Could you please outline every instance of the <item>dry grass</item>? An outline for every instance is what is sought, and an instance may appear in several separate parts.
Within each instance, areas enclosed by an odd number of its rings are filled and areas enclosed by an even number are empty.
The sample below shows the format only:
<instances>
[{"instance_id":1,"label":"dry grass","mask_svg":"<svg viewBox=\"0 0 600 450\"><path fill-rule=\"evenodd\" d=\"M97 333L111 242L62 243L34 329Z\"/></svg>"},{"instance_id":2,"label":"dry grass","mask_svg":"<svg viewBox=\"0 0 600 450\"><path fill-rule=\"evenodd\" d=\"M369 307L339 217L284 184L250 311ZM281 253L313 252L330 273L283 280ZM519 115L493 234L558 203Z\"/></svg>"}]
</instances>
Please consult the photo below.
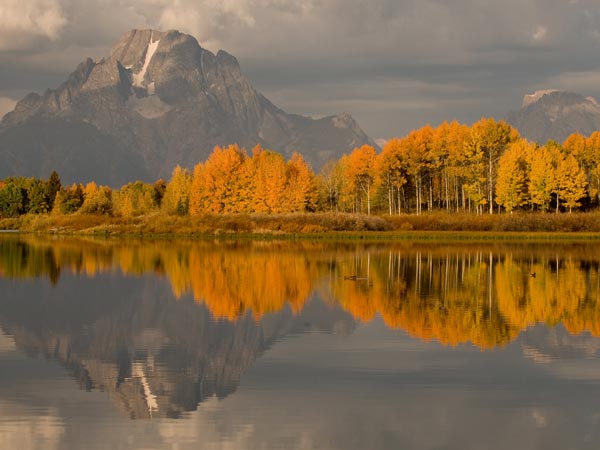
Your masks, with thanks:
<instances>
[{"instance_id":1,"label":"dry grass","mask_svg":"<svg viewBox=\"0 0 600 450\"><path fill-rule=\"evenodd\" d=\"M385 218L392 224L394 230L403 231L459 231L482 232L600 232L600 212L564 214L542 213L486 214L480 216L468 214L428 213L419 216L413 215L405 215Z\"/></svg>"},{"instance_id":2,"label":"dry grass","mask_svg":"<svg viewBox=\"0 0 600 450\"><path fill-rule=\"evenodd\" d=\"M323 213L266 215L250 214L200 216L202 217L175 216L158 213L127 218L85 214L57 215L28 215L15 219L0 219L0 229L39 233L102 235L184 235L189 236L212 235L303 235L320 236L346 234L349 238L381 235L385 239L402 238L419 235L432 237L436 232L464 234L467 238L469 234L507 236L515 232L526 233L538 232L551 233L600 233L600 212L567 214L529 213L483 215L435 213L386 217L336 213Z\"/></svg>"},{"instance_id":3,"label":"dry grass","mask_svg":"<svg viewBox=\"0 0 600 450\"><path fill-rule=\"evenodd\" d=\"M260 215L218 215L195 217L177 216L155 213L149 215L126 218L84 214L60 215L26 215L10 223L6 222L6 229L18 229L23 232L69 234L118 235L167 235L171 234L184 235L256 234L315 234L336 231L384 231L392 229L391 223L379 217L362 215L325 213L304 214Z\"/></svg>"}]
</instances>

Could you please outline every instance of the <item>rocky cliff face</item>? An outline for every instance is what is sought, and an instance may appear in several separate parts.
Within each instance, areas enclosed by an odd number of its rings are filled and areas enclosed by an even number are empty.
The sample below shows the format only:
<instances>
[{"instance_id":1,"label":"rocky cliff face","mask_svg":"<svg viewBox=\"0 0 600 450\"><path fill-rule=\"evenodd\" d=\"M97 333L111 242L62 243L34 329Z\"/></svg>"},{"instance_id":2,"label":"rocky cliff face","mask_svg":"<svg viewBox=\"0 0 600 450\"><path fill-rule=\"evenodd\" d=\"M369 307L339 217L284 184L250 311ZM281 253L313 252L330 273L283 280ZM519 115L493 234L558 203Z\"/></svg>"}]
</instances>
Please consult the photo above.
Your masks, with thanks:
<instances>
[{"instance_id":1,"label":"rocky cliff face","mask_svg":"<svg viewBox=\"0 0 600 450\"><path fill-rule=\"evenodd\" d=\"M538 91L533 94L525 96L520 110L508 114L507 121L516 128L525 138L543 145L550 139L561 143L571 134L577 132L588 135L595 131L600 130L600 106L593 97L584 97L578 94L555 90L547 90L545 91Z\"/></svg>"},{"instance_id":2,"label":"rocky cliff face","mask_svg":"<svg viewBox=\"0 0 600 450\"><path fill-rule=\"evenodd\" d=\"M168 176L176 164L190 167L208 156L215 145L239 144L248 148L260 144L289 156L299 150L316 169L326 161L365 143L376 145L349 115L331 116L316 120L284 112L255 90L242 73L236 58L222 50L215 55L201 47L194 37L175 31L133 30L123 36L113 47L109 56L98 62L89 59L81 63L62 85L41 95L29 94L0 122L0 177L11 175L46 176L55 168L67 182L93 180L116 185L137 179L151 180Z\"/></svg>"}]
</instances>

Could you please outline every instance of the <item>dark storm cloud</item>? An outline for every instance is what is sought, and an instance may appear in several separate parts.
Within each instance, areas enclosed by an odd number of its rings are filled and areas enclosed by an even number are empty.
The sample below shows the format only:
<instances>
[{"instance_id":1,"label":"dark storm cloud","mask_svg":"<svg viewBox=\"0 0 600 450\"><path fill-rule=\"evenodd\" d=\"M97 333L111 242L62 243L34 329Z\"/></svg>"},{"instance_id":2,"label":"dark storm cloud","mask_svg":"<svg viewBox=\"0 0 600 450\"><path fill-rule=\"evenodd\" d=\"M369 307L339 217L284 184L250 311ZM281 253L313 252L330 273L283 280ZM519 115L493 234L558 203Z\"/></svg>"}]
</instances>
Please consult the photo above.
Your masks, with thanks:
<instances>
[{"instance_id":1,"label":"dark storm cloud","mask_svg":"<svg viewBox=\"0 0 600 450\"><path fill-rule=\"evenodd\" d=\"M483 115L503 116L508 110L518 108L522 95L538 88L567 88L588 95L600 95L600 4L594 0L507 0L500 2L473 0L303 0L88 0L4 0L0 6L0 63L4 70L0 77L0 96L16 98L24 90L43 90L58 73L63 77L85 56L102 57L123 32L135 27L175 28L192 34L209 50L225 49L239 58L243 69L257 88L284 109L305 114L320 115L346 110L355 115L366 131L375 137L401 134L426 122L436 123L444 119L474 120Z\"/></svg>"}]
</instances>

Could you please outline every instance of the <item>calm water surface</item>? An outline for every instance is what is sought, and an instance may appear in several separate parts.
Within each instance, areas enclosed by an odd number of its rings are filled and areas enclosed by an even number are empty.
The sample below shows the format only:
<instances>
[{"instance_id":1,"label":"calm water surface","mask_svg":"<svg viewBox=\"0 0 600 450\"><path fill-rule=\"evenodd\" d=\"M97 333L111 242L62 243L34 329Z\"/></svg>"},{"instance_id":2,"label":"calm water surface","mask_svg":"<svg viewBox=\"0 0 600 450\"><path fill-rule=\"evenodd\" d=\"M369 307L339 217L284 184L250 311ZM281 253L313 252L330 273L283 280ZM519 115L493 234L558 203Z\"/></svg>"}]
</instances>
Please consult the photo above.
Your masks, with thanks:
<instances>
[{"instance_id":1,"label":"calm water surface","mask_svg":"<svg viewBox=\"0 0 600 450\"><path fill-rule=\"evenodd\" d=\"M600 244L546 245L444 245L402 244L380 245L272 242L103 241L41 238L1 235L0 240L0 448L5 449L475 449L596 449L600 447Z\"/></svg>"}]
</instances>

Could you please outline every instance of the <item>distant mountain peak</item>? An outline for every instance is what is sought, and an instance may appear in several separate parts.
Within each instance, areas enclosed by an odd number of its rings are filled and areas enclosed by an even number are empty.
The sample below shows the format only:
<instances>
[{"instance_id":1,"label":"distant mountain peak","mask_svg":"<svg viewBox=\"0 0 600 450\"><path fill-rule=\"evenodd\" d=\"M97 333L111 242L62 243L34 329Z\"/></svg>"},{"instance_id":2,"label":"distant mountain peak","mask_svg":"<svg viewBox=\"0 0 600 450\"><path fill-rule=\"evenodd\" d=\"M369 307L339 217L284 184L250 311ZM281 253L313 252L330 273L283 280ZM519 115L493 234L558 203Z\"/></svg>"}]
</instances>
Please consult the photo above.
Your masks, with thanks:
<instances>
[{"instance_id":1,"label":"distant mountain peak","mask_svg":"<svg viewBox=\"0 0 600 450\"><path fill-rule=\"evenodd\" d=\"M556 89L548 89L546 90L540 90L536 91L532 94L526 94L523 99L522 106L522 108L525 108L538 101L543 97L546 95L551 94L560 91Z\"/></svg>"},{"instance_id":2,"label":"distant mountain peak","mask_svg":"<svg viewBox=\"0 0 600 450\"><path fill-rule=\"evenodd\" d=\"M522 107L519 111L510 112L507 116L507 121L518 130L523 137L543 145L549 140L563 142L567 137L576 132L587 135L600 130L600 104L591 96L585 97L579 94L561 90L549 89L547 90L540 90L524 96Z\"/></svg>"},{"instance_id":3,"label":"distant mountain peak","mask_svg":"<svg viewBox=\"0 0 600 450\"><path fill-rule=\"evenodd\" d=\"M190 167L206 159L216 145L222 146L234 143L250 148L257 144L282 153L286 158L298 150L316 170L329 159L336 158L363 144L376 145L360 128L356 121L348 113L316 119L284 112L259 93L244 76L237 59L222 49L215 54L201 47L194 37L175 30L134 29L124 34L113 46L109 55L99 61L88 58L57 88L47 90L43 95L31 94L22 99L0 122L0 178L10 175L44 176L56 169L66 182L91 180L116 185L137 179L150 180L169 177L175 164Z\"/></svg>"}]
</instances>

